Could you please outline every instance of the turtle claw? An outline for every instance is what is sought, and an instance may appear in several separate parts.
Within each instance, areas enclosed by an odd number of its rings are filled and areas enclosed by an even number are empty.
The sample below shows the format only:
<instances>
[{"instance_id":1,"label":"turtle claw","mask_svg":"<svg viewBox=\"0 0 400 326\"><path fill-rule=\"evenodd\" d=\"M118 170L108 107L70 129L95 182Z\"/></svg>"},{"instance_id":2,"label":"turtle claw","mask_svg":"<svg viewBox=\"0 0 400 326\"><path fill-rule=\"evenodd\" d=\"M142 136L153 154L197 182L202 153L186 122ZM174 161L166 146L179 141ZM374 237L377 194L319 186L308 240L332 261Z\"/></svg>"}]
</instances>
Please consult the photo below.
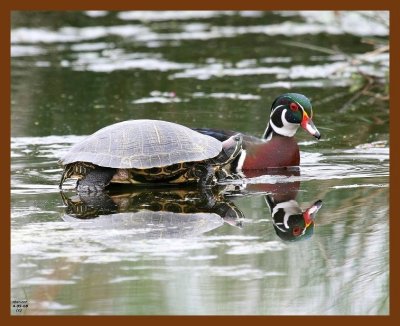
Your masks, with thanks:
<instances>
[{"instance_id":1,"label":"turtle claw","mask_svg":"<svg viewBox=\"0 0 400 326\"><path fill-rule=\"evenodd\" d=\"M94 186L95 187L81 186L83 187L79 187L78 190L79 193L90 193L88 194L93 193L101 192L105 189L103 188L102 188Z\"/></svg>"},{"instance_id":2,"label":"turtle claw","mask_svg":"<svg viewBox=\"0 0 400 326\"><path fill-rule=\"evenodd\" d=\"M227 178L229 180L241 180L244 178L239 174L229 174Z\"/></svg>"},{"instance_id":3,"label":"turtle claw","mask_svg":"<svg viewBox=\"0 0 400 326\"><path fill-rule=\"evenodd\" d=\"M218 182L233 181L238 180L242 180L243 178L243 176L237 173L230 173L225 170L226 169L221 169L216 172L216 177L217 175Z\"/></svg>"},{"instance_id":4,"label":"turtle claw","mask_svg":"<svg viewBox=\"0 0 400 326\"><path fill-rule=\"evenodd\" d=\"M80 185L78 180L78 184L76 188L79 193L83 193L87 194L94 193L100 193L104 191L104 186L96 185Z\"/></svg>"}]
</instances>

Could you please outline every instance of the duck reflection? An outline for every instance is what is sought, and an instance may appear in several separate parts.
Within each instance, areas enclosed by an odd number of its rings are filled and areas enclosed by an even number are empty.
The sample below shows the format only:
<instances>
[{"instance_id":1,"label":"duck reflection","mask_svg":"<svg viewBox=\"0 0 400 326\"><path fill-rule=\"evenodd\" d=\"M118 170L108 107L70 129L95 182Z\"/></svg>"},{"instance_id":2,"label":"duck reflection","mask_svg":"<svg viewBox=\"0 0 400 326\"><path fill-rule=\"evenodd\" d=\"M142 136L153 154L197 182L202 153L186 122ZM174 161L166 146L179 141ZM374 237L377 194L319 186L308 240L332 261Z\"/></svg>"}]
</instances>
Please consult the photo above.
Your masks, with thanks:
<instances>
[{"instance_id":1,"label":"duck reflection","mask_svg":"<svg viewBox=\"0 0 400 326\"><path fill-rule=\"evenodd\" d=\"M315 224L315 220L317 213L322 206L322 201L318 200L304 210L300 206L296 198L300 188L300 181L282 182L287 178L294 180L300 176L300 170L295 168L289 169L268 169L268 171L253 171L253 177L265 177L267 176L272 178L269 183L258 182L253 184L248 184L246 188L246 192L250 193L267 193L264 196L266 204L268 205L272 220L273 226L278 237L285 241L296 241L309 238L313 235Z\"/></svg>"},{"instance_id":2,"label":"duck reflection","mask_svg":"<svg viewBox=\"0 0 400 326\"><path fill-rule=\"evenodd\" d=\"M321 200L317 201L304 211L300 207L297 201L292 199L287 201L280 202L276 202L272 196L266 194L265 198L270 210L272 217L273 225L277 235L284 241L292 241L309 238L313 234L314 228L314 222L316 215L322 204Z\"/></svg>"},{"instance_id":3,"label":"duck reflection","mask_svg":"<svg viewBox=\"0 0 400 326\"><path fill-rule=\"evenodd\" d=\"M62 199L66 207L66 213L63 217L63 221L79 223L79 227L88 228L98 228L131 230L145 238L170 238L195 236L222 226L226 223L236 227L242 227L243 214L233 203L228 201L220 192L202 191L195 189L147 189L143 190L138 189L127 191L111 191L106 193L88 194L78 194L68 198L65 193L61 192Z\"/></svg>"}]
</instances>

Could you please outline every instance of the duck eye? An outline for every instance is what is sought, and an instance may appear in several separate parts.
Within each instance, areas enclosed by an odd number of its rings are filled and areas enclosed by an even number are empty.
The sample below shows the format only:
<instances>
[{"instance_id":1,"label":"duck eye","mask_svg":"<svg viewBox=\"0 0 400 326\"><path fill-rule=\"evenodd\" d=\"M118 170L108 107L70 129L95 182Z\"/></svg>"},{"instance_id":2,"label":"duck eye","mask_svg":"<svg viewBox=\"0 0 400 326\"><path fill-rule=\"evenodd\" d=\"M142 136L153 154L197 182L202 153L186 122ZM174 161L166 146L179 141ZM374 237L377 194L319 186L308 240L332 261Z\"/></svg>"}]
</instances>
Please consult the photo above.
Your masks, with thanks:
<instances>
[{"instance_id":1,"label":"duck eye","mask_svg":"<svg viewBox=\"0 0 400 326\"><path fill-rule=\"evenodd\" d=\"M300 227L294 227L292 233L293 231L293 235L295 236L299 236L301 232L302 231Z\"/></svg>"},{"instance_id":2,"label":"duck eye","mask_svg":"<svg viewBox=\"0 0 400 326\"><path fill-rule=\"evenodd\" d=\"M299 110L299 106L295 103L294 102L290 103L290 109L293 111L298 111Z\"/></svg>"}]
</instances>

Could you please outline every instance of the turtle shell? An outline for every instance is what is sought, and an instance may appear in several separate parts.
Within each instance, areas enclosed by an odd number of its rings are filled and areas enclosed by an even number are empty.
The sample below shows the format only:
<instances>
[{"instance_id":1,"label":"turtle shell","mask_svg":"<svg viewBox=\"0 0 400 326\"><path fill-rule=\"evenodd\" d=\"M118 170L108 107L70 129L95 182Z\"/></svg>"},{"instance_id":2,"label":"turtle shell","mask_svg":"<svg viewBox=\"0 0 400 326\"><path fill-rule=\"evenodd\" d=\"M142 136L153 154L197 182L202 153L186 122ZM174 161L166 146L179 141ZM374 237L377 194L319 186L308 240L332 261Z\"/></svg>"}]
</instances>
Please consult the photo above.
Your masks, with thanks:
<instances>
[{"instance_id":1,"label":"turtle shell","mask_svg":"<svg viewBox=\"0 0 400 326\"><path fill-rule=\"evenodd\" d=\"M63 165L78 162L88 162L99 166L124 169L128 168L143 169L162 167L184 162L193 162L202 161L216 156L222 151L222 143L214 138L197 132L179 124L158 120L144 120L130 120L114 124L101 129L74 146L60 161Z\"/></svg>"}]
</instances>

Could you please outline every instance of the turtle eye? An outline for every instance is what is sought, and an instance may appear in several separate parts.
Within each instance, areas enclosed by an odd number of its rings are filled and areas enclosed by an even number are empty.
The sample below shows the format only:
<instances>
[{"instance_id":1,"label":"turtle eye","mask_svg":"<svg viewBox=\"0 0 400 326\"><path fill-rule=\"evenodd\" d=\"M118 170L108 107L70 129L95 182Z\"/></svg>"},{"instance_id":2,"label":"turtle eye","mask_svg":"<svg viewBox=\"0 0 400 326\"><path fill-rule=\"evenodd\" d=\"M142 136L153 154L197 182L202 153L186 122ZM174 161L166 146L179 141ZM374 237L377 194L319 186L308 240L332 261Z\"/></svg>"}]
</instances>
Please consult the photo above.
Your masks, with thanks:
<instances>
[{"instance_id":1,"label":"turtle eye","mask_svg":"<svg viewBox=\"0 0 400 326\"><path fill-rule=\"evenodd\" d=\"M290 104L290 109L295 112L296 111L300 110L299 109L299 107L297 103L293 102L291 103Z\"/></svg>"}]
</instances>

